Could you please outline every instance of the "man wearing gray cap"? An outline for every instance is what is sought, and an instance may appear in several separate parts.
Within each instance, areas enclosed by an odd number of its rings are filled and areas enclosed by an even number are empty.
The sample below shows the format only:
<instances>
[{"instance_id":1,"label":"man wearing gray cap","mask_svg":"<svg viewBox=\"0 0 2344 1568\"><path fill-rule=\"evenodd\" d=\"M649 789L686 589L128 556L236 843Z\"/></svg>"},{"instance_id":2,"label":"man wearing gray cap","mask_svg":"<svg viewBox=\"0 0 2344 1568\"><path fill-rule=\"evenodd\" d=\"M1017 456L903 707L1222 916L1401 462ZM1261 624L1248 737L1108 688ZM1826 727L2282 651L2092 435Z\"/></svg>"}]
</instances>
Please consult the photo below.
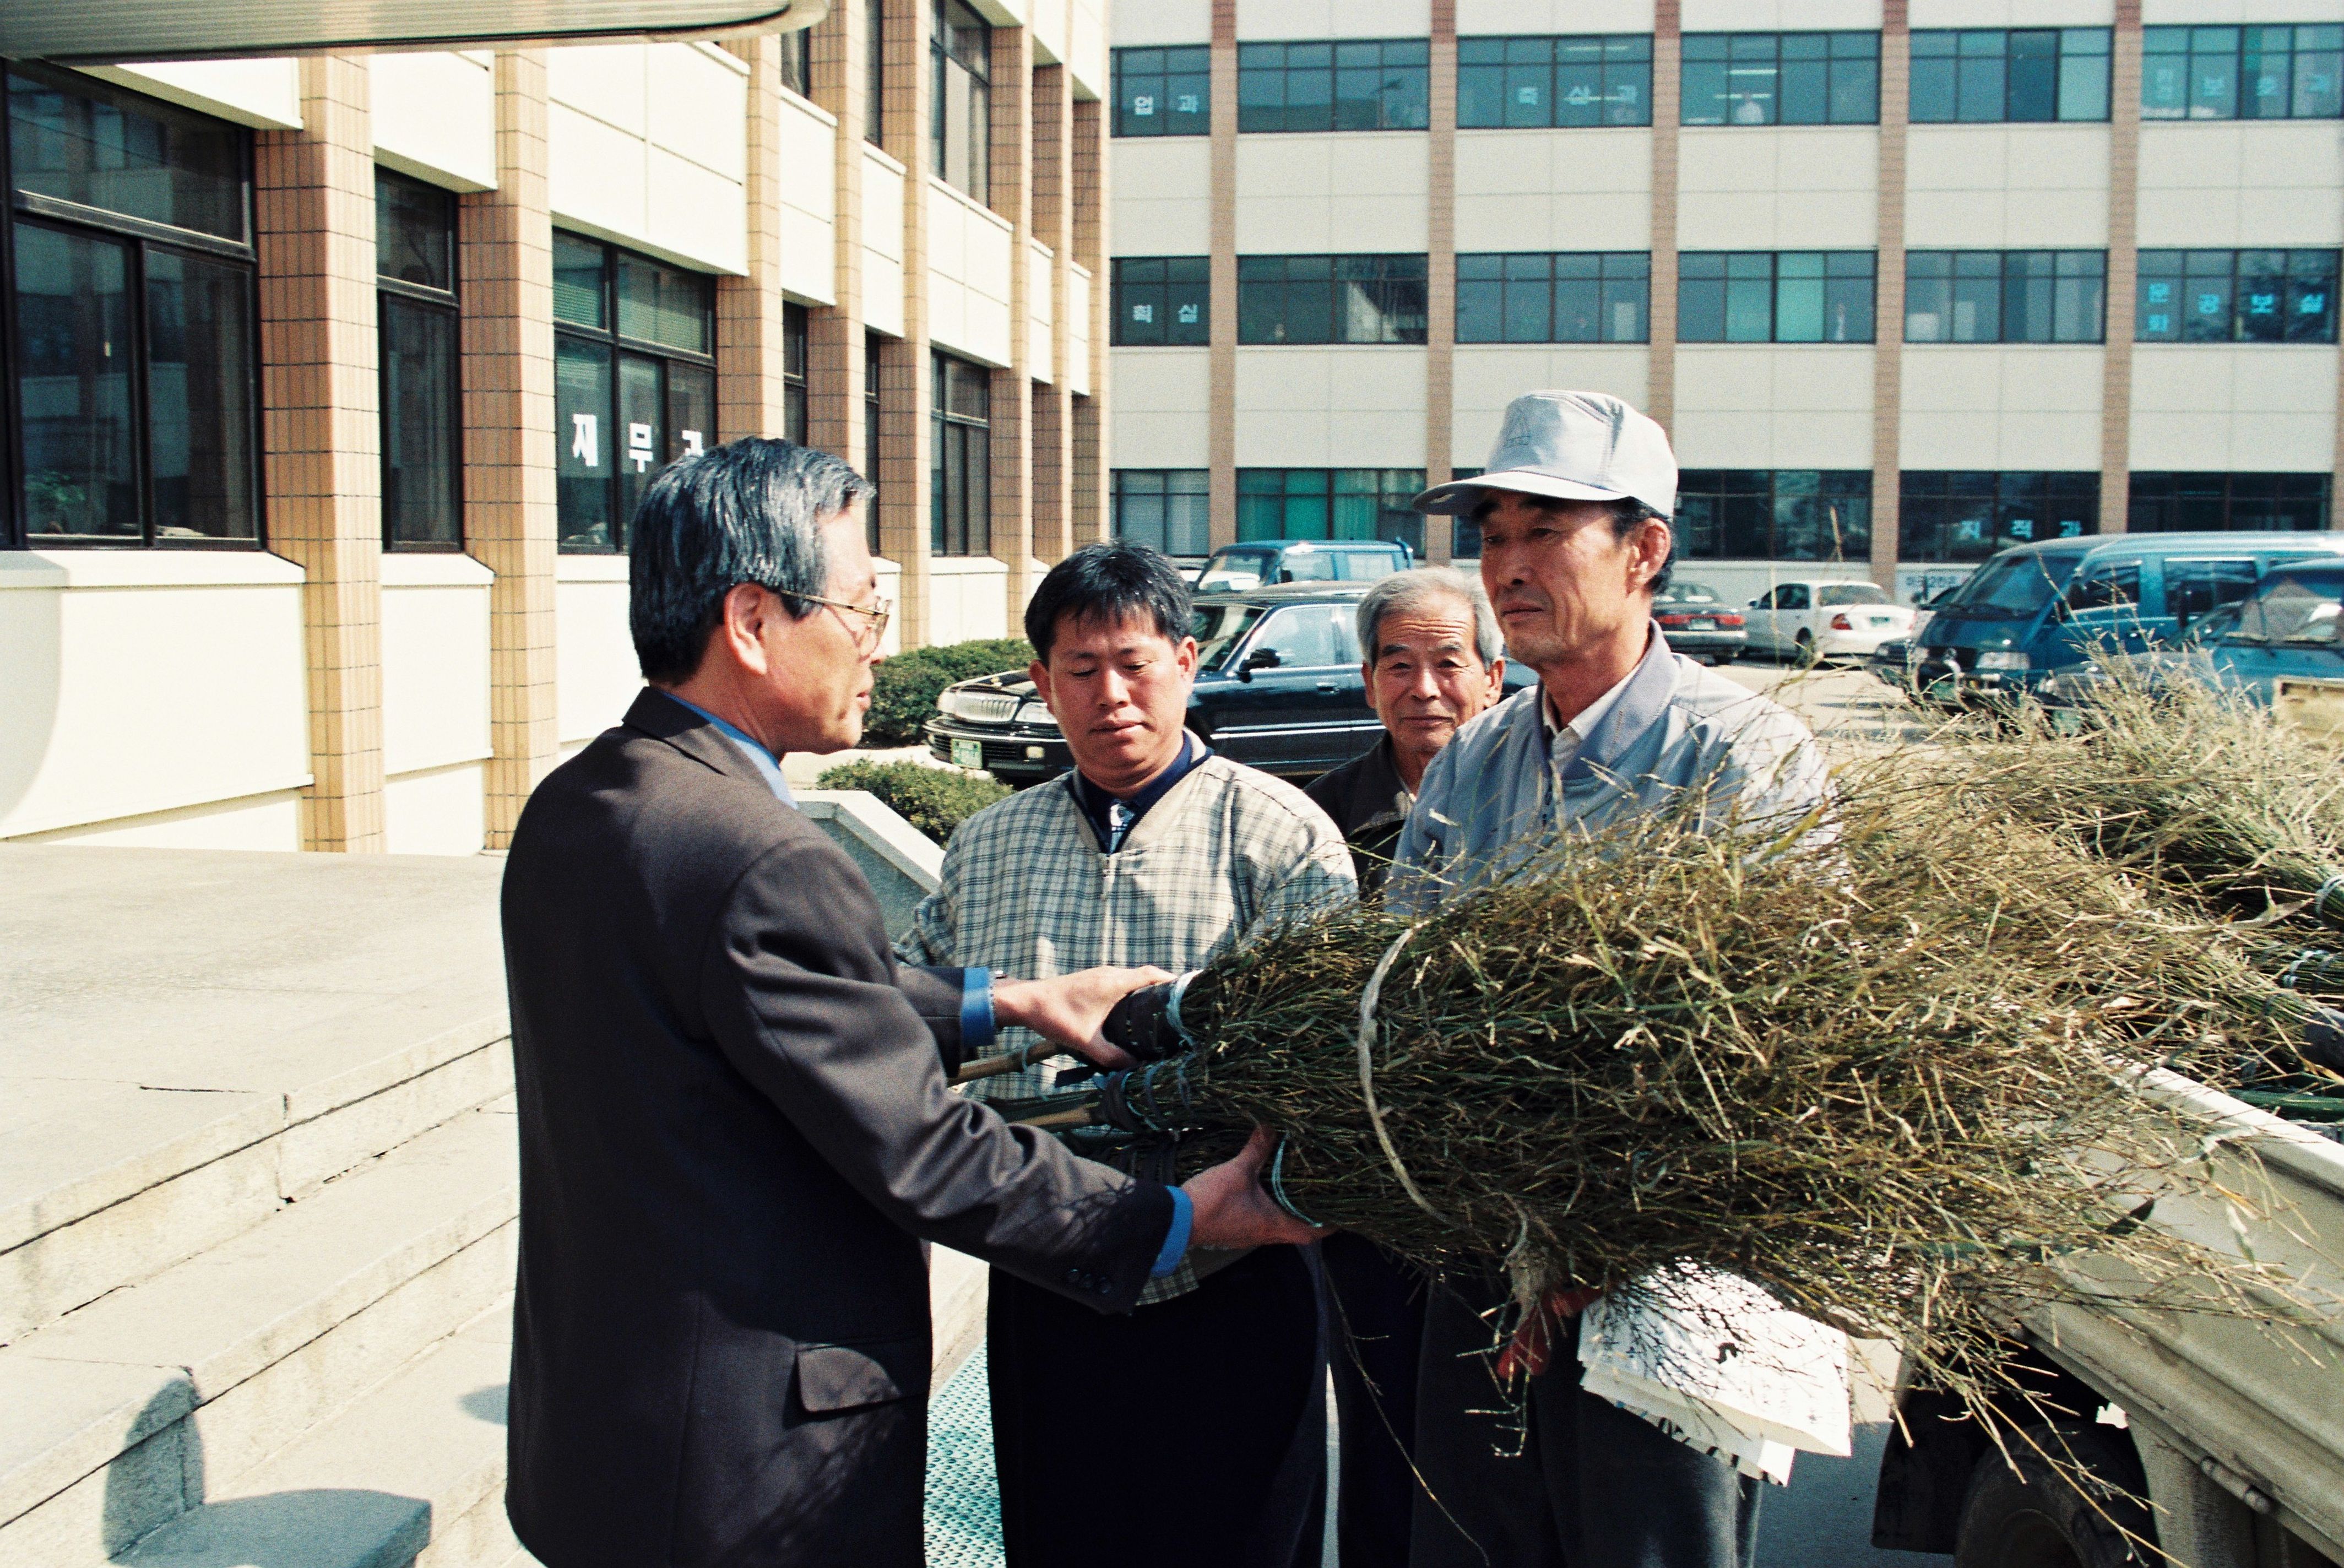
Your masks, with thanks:
<instances>
[{"instance_id":1,"label":"man wearing gray cap","mask_svg":"<svg viewBox=\"0 0 2344 1568\"><path fill-rule=\"evenodd\" d=\"M1514 865L1557 833L1697 798L1704 822L1793 820L1826 801L1827 773L1811 733L1785 710L1670 650L1650 611L1669 573L1678 470L1664 431L1650 419L1607 394L1540 390L1512 400L1485 472L1420 494L1420 511L1471 516L1482 529L1480 572L1511 657L1536 670L1540 682L1465 726L1429 766L1398 846L1387 899L1395 909L1423 912ZM1419 1495L1412 1522L1411 1568L1747 1568L1755 1539L1756 1482L1579 1388L1578 1318L1591 1293L1558 1292L1500 1357L1491 1340L1508 1289L1497 1274L1445 1276L1429 1305L1419 1386L1416 1460L1430 1495ZM1493 1377L1522 1402L1519 1429L1493 1392Z\"/></svg>"}]
</instances>

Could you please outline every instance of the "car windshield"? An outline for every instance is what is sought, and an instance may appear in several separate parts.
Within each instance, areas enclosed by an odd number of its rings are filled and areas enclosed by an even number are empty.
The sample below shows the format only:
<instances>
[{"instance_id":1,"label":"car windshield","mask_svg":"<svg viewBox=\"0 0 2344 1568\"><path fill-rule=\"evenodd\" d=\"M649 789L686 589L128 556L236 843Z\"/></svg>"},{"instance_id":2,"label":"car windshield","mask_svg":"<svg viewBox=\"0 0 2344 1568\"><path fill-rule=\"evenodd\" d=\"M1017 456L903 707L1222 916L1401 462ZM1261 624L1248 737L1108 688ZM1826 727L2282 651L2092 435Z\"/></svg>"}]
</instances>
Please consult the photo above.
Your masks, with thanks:
<instances>
[{"instance_id":1,"label":"car windshield","mask_svg":"<svg viewBox=\"0 0 2344 1568\"><path fill-rule=\"evenodd\" d=\"M2201 615L2188 626L2184 638L2185 643L2195 646L2209 644L2238 630L2244 603L2239 602L2219 606Z\"/></svg>"},{"instance_id":2,"label":"car windshield","mask_svg":"<svg viewBox=\"0 0 2344 1568\"><path fill-rule=\"evenodd\" d=\"M1672 585L1656 596L1656 604L1713 604L1721 602L1718 594L1707 586L1696 583L1682 582Z\"/></svg>"},{"instance_id":3,"label":"car windshield","mask_svg":"<svg viewBox=\"0 0 2344 1568\"><path fill-rule=\"evenodd\" d=\"M1197 592L1226 591L1243 592L1260 586L1274 555L1273 551L1248 549L1233 549L1225 547L1208 559L1195 585Z\"/></svg>"},{"instance_id":4,"label":"car windshield","mask_svg":"<svg viewBox=\"0 0 2344 1568\"><path fill-rule=\"evenodd\" d=\"M2344 632L2344 609L2339 609L2339 596L2344 594L2344 576L2290 573L2268 583L2242 617L2242 629L2272 643L2335 647L2339 645L2339 632Z\"/></svg>"},{"instance_id":5,"label":"car windshield","mask_svg":"<svg viewBox=\"0 0 2344 1568\"><path fill-rule=\"evenodd\" d=\"M1217 671L1264 612L1260 606L1243 603L1199 604L1196 610L1192 631L1199 644L1198 669Z\"/></svg>"},{"instance_id":6,"label":"car windshield","mask_svg":"<svg viewBox=\"0 0 2344 1568\"><path fill-rule=\"evenodd\" d=\"M1890 602L1884 592L1874 583L1831 583L1817 586L1817 603L1824 607L1876 604L1886 604Z\"/></svg>"},{"instance_id":7,"label":"car windshield","mask_svg":"<svg viewBox=\"0 0 2344 1568\"><path fill-rule=\"evenodd\" d=\"M2040 612L2057 593L2082 558L2080 554L2011 554L1989 561L1968 579L1943 608L1947 612L1979 618L2029 619Z\"/></svg>"}]
</instances>

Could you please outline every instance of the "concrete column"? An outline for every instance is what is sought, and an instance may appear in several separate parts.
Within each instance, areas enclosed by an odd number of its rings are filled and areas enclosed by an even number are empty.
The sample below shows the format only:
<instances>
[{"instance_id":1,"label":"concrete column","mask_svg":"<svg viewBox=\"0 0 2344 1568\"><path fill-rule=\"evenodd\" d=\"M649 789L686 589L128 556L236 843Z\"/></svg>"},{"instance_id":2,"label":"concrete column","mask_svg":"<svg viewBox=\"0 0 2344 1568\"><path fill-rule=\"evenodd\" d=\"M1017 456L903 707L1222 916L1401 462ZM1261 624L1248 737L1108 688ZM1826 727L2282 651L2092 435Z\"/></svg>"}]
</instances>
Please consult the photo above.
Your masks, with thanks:
<instances>
[{"instance_id":1,"label":"concrete column","mask_svg":"<svg viewBox=\"0 0 2344 1568\"><path fill-rule=\"evenodd\" d=\"M2137 206L2143 35L2140 0L2116 0L2110 90L2110 154L2106 339L2104 359L2099 529L2103 534L2122 533L2127 527L2129 491L2129 432L2137 280Z\"/></svg>"},{"instance_id":2,"label":"concrete column","mask_svg":"<svg viewBox=\"0 0 2344 1568\"><path fill-rule=\"evenodd\" d=\"M1425 483L1445 483L1450 473L1453 443L1456 248L1455 239L1457 31L1455 0L1432 0L1430 15L1429 122ZM1453 519L1426 517L1426 556L1432 562L1446 565L1451 559L1454 532Z\"/></svg>"},{"instance_id":3,"label":"concrete column","mask_svg":"<svg viewBox=\"0 0 2344 1568\"><path fill-rule=\"evenodd\" d=\"M933 13L925 0L885 0L884 149L904 165L904 337L888 344L882 353L882 429L876 444L880 552L900 566L898 616L902 647L915 647L928 642L932 611L930 533L933 392L928 309L927 216L932 78L928 56Z\"/></svg>"},{"instance_id":4,"label":"concrete column","mask_svg":"<svg viewBox=\"0 0 2344 1568\"><path fill-rule=\"evenodd\" d=\"M1235 397L1238 305L1236 233L1238 106L1237 0L1213 0L1210 43L1209 187L1209 298L1207 451L1210 545L1217 548L1237 538L1236 421Z\"/></svg>"},{"instance_id":5,"label":"concrete column","mask_svg":"<svg viewBox=\"0 0 2344 1568\"><path fill-rule=\"evenodd\" d=\"M1870 562L1873 580L1894 598L1900 541L1902 354L1905 272L1904 218L1909 108L1910 39L1908 0L1884 0L1880 70L1874 369Z\"/></svg>"},{"instance_id":6,"label":"concrete column","mask_svg":"<svg viewBox=\"0 0 2344 1568\"><path fill-rule=\"evenodd\" d=\"M546 54L530 50L500 53L495 63L495 140L498 189L460 198L459 216L467 551L496 573L490 592L490 758L486 781L487 845L504 848L530 791L558 760L554 626L558 536Z\"/></svg>"},{"instance_id":7,"label":"concrete column","mask_svg":"<svg viewBox=\"0 0 2344 1568\"><path fill-rule=\"evenodd\" d=\"M1088 394L1073 400L1069 495L1076 545L1104 541L1109 534L1107 445L1110 288L1105 188L1106 117L1104 105L1095 98L1074 101L1070 155L1073 258L1091 277L1088 316Z\"/></svg>"},{"instance_id":8,"label":"concrete column","mask_svg":"<svg viewBox=\"0 0 2344 1568\"><path fill-rule=\"evenodd\" d=\"M784 176L781 141L781 35L769 34L729 42L723 46L749 66L746 117L746 163L747 274L718 277L716 288L716 379L718 439L726 441L748 436L780 436L786 430L782 257L781 187Z\"/></svg>"},{"instance_id":9,"label":"concrete column","mask_svg":"<svg viewBox=\"0 0 2344 1568\"><path fill-rule=\"evenodd\" d=\"M1052 249L1046 285L1053 301L1049 361L1032 372L1044 380L1033 387L1033 541L1036 556L1053 564L1075 549L1071 490L1072 440L1073 248L1072 244L1071 74L1063 65L1037 66L1033 89L1032 219L1036 238ZM1098 278L1096 287L1105 288L1110 280Z\"/></svg>"},{"instance_id":10,"label":"concrete column","mask_svg":"<svg viewBox=\"0 0 2344 1568\"><path fill-rule=\"evenodd\" d=\"M991 553L1006 564L1005 624L1016 626L1038 577L1034 560L1031 331L1032 257L1032 35L1028 28L998 26L991 31L989 60L992 73L989 206L1012 223L1009 365L991 373L990 424Z\"/></svg>"},{"instance_id":11,"label":"concrete column","mask_svg":"<svg viewBox=\"0 0 2344 1568\"><path fill-rule=\"evenodd\" d=\"M302 794L302 845L310 850L380 852L384 847L380 563L381 541L375 225L369 69L363 57L328 55L298 62L303 130L256 137L255 201L268 530L269 548L302 566L311 783Z\"/></svg>"},{"instance_id":12,"label":"concrete column","mask_svg":"<svg viewBox=\"0 0 2344 1568\"><path fill-rule=\"evenodd\" d=\"M1682 0L1655 0L1652 106L1652 180L1648 370L1645 413L1672 432L1675 392L1678 309L1678 209L1681 102Z\"/></svg>"},{"instance_id":13,"label":"concrete column","mask_svg":"<svg viewBox=\"0 0 2344 1568\"><path fill-rule=\"evenodd\" d=\"M812 30L812 87L816 103L834 116L834 307L813 309L809 316L808 437L813 445L845 459L867 475L874 475L877 466L865 424L866 322L864 301L863 196L866 138L871 111L868 80L871 40L865 5L850 4L836 6Z\"/></svg>"}]
</instances>

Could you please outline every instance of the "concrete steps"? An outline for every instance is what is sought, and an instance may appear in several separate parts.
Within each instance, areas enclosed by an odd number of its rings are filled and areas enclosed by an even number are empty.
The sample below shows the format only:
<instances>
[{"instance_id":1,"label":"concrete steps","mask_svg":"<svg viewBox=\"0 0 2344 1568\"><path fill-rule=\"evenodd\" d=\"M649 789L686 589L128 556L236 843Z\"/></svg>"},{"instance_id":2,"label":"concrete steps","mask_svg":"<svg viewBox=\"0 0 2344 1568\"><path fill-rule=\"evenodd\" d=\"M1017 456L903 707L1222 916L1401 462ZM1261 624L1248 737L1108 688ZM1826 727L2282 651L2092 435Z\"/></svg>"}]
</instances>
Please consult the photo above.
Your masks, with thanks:
<instances>
[{"instance_id":1,"label":"concrete steps","mask_svg":"<svg viewBox=\"0 0 2344 1568\"><path fill-rule=\"evenodd\" d=\"M511 1289L517 1198L513 1120L506 1103L458 1113L201 1252L93 1301L0 1350L0 1405L10 1416L0 1434L0 1561L61 1568L106 1562L182 1517L187 1541L221 1541L233 1529L290 1529L319 1510L345 1522L392 1504L307 1499L212 1512L213 1502L288 1490L263 1480L369 1409L408 1411L407 1426L379 1439L369 1460L379 1475L410 1481L404 1490L348 1487L431 1504L424 1522L456 1522L501 1484L504 1352L470 1324ZM474 1377L443 1419L480 1450L480 1477L469 1469L420 1493L404 1465L442 1463L470 1451L464 1440L409 1443L419 1392L397 1396L429 1363L438 1377ZM297 1568L313 1558L282 1553L235 1559ZM404 1563L433 1538L429 1528L407 1553L365 1560ZM452 1563L496 1560L492 1529L485 1555L452 1555ZM470 1412L461 1400L496 1406L492 1421ZM382 1538L389 1552L408 1538L395 1531Z\"/></svg>"}]
</instances>

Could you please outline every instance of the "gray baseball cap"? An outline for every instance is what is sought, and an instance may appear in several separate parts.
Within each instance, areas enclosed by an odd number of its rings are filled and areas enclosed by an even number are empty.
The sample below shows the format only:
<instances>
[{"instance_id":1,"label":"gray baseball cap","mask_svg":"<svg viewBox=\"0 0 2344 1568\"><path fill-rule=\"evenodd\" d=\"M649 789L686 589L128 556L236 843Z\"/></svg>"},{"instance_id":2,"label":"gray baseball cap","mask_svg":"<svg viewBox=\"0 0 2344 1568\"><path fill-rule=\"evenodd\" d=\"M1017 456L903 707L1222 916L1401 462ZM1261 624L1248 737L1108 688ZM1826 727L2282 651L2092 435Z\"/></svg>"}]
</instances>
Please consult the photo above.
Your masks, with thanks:
<instances>
[{"instance_id":1,"label":"gray baseball cap","mask_svg":"<svg viewBox=\"0 0 2344 1568\"><path fill-rule=\"evenodd\" d=\"M1679 471L1665 432L1656 422L1616 397L1596 392L1542 390L1520 395L1508 405L1499 436L1483 474L1431 487L1413 500L1414 509L1430 513L1470 513L1486 490L1503 490L1564 500L1603 501L1634 498L1666 518L1674 512Z\"/></svg>"}]
</instances>

